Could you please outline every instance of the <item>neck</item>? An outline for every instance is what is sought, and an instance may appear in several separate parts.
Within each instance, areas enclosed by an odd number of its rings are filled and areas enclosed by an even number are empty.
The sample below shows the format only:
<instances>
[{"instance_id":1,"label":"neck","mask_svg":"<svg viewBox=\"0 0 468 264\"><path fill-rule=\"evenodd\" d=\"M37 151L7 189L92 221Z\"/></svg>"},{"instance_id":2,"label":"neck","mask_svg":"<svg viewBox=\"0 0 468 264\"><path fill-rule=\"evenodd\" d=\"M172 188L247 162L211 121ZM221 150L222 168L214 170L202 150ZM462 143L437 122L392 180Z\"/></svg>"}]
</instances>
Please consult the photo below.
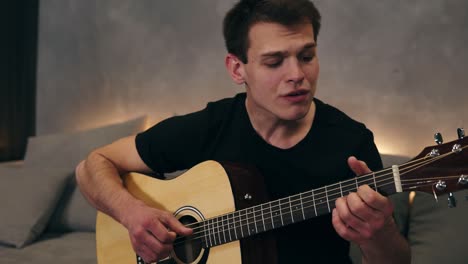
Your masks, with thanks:
<instances>
[{"instance_id":1,"label":"neck","mask_svg":"<svg viewBox=\"0 0 468 264\"><path fill-rule=\"evenodd\" d=\"M331 213L335 206L335 202L338 198L343 197L357 191L358 186L365 184L377 191L381 191L385 195L396 193L397 189L393 171L393 167L373 173L350 179L276 200L269 202L246 208L231 213L208 219L199 223L197 229L202 230L197 238L201 240L201 244L204 248L208 248L227 243L236 240L279 228L290 224L297 223L323 215Z\"/></svg>"},{"instance_id":2,"label":"neck","mask_svg":"<svg viewBox=\"0 0 468 264\"><path fill-rule=\"evenodd\" d=\"M246 102L246 107L249 118L252 125L257 134L269 144L282 149L287 149L292 147L301 141L311 129L315 114L316 107L314 102L312 101L310 108L306 115L300 118L292 120L286 120L281 118L270 112L255 110L255 108L250 106L247 97Z\"/></svg>"}]
</instances>

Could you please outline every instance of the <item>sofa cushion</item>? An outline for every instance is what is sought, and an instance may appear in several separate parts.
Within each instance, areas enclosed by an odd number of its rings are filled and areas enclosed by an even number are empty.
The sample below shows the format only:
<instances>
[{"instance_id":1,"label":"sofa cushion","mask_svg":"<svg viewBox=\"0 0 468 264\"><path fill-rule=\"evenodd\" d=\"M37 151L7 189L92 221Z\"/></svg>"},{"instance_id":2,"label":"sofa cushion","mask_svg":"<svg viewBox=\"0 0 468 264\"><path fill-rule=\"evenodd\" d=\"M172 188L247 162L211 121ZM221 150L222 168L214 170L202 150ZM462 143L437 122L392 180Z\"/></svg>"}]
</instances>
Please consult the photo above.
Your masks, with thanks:
<instances>
[{"instance_id":1,"label":"sofa cushion","mask_svg":"<svg viewBox=\"0 0 468 264\"><path fill-rule=\"evenodd\" d=\"M21 249L11 248L4 248L0 247L0 261L3 264L32 263L37 264L64 263L71 264L93 264L97 263L96 254L95 234L90 232L70 232L72 233L58 234L48 234L33 244Z\"/></svg>"},{"instance_id":2,"label":"sofa cushion","mask_svg":"<svg viewBox=\"0 0 468 264\"><path fill-rule=\"evenodd\" d=\"M86 199L77 187L74 172L68 179L64 192L51 218L51 220L47 228L47 232L61 232L80 231L91 232L95 231L96 215L97 214L96 209L89 204Z\"/></svg>"},{"instance_id":3,"label":"sofa cushion","mask_svg":"<svg viewBox=\"0 0 468 264\"><path fill-rule=\"evenodd\" d=\"M67 179L73 170L69 168L62 168L44 167L27 167L16 168L0 167L0 200L2 205L0 213L0 243L20 248L35 240L41 234L49 220L66 186Z\"/></svg>"},{"instance_id":4,"label":"sofa cushion","mask_svg":"<svg viewBox=\"0 0 468 264\"><path fill-rule=\"evenodd\" d=\"M456 208L448 208L447 203L447 195L438 196L438 203L432 194L417 192L410 211L408 237L412 252L412 263L416 264L429 263L449 263L453 264L462 263L467 263L468 257L468 252L466 249L466 238L464 237L466 233L466 226L468 222L468 203L465 198L466 192L455 193L458 203Z\"/></svg>"},{"instance_id":5,"label":"sofa cushion","mask_svg":"<svg viewBox=\"0 0 468 264\"><path fill-rule=\"evenodd\" d=\"M130 135L135 134L145 128L146 117L140 117L125 122L82 131L67 133L60 133L37 136L28 138L27 148L24 161L24 164L28 166L35 165L41 165L45 162L50 166L57 166L74 168L82 160L93 150L101 146L109 144L118 139Z\"/></svg>"},{"instance_id":6,"label":"sofa cushion","mask_svg":"<svg viewBox=\"0 0 468 264\"><path fill-rule=\"evenodd\" d=\"M49 166L63 166L74 170L76 166L82 160L93 150L101 146L107 145L120 138L135 134L144 129L146 124L146 117L140 117L125 122L77 132L52 134L34 137L29 138L24 164L26 166L37 166L41 164L46 164ZM95 231L95 224L96 210L90 206L77 187L74 175L69 175L65 192L58 205L51 222L47 230L53 232L78 231Z\"/></svg>"}]
</instances>

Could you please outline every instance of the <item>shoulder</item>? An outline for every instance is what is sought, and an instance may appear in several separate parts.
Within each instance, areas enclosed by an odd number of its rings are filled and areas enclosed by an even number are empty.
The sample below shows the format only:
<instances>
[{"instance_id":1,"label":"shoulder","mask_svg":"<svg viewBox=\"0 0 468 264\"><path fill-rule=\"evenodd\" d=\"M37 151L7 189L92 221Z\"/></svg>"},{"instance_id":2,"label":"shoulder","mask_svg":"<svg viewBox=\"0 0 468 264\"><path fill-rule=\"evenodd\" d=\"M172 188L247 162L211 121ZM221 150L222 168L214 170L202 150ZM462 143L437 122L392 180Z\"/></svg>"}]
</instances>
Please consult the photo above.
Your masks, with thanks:
<instances>
[{"instance_id":1,"label":"shoulder","mask_svg":"<svg viewBox=\"0 0 468 264\"><path fill-rule=\"evenodd\" d=\"M210 102L202 109L191 113L170 117L157 123L145 131L139 134L140 138L142 134L152 138L158 137L158 138L189 137L207 135L219 130L222 127L238 112L239 107L245 99L241 93L233 97Z\"/></svg>"},{"instance_id":2,"label":"shoulder","mask_svg":"<svg viewBox=\"0 0 468 264\"><path fill-rule=\"evenodd\" d=\"M363 123L355 120L339 109L320 100L315 98L314 101L316 105L316 119L317 123L321 126L326 126L334 129L338 129L342 131L346 131L348 133L352 132L360 134L364 133L367 134L371 132Z\"/></svg>"},{"instance_id":3,"label":"shoulder","mask_svg":"<svg viewBox=\"0 0 468 264\"><path fill-rule=\"evenodd\" d=\"M216 113L219 113L220 111L227 110L235 109L239 107L242 107L245 101L246 96L245 93L239 93L233 97L221 99L216 101L209 102L204 110L208 111L212 111Z\"/></svg>"}]
</instances>

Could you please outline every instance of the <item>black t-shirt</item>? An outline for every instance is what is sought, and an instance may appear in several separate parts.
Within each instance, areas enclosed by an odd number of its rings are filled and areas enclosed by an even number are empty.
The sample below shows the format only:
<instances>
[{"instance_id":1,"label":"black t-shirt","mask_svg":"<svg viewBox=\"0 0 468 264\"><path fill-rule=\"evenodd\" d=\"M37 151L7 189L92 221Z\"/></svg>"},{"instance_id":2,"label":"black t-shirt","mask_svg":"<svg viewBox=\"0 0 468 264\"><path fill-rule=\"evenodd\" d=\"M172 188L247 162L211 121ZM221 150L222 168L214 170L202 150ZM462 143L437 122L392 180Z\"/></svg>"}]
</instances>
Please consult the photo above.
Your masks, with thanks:
<instances>
[{"instance_id":1,"label":"black t-shirt","mask_svg":"<svg viewBox=\"0 0 468 264\"><path fill-rule=\"evenodd\" d=\"M271 199L278 199L354 177L347 164L347 157L354 156L365 161L372 171L381 169L382 165L372 134L363 124L353 120L340 111L314 98L316 112L312 127L304 139L290 149L280 149L265 142L256 132L250 122L245 106L245 92L233 97L210 103L203 110L183 116L177 116L164 120L136 137L136 145L141 158L151 169L160 174L189 168L205 160L227 161L256 166L265 178L265 183ZM280 263L308 263L313 259L314 263L349 263L349 243L337 235L332 225L331 216L329 214L276 230Z\"/></svg>"}]
</instances>

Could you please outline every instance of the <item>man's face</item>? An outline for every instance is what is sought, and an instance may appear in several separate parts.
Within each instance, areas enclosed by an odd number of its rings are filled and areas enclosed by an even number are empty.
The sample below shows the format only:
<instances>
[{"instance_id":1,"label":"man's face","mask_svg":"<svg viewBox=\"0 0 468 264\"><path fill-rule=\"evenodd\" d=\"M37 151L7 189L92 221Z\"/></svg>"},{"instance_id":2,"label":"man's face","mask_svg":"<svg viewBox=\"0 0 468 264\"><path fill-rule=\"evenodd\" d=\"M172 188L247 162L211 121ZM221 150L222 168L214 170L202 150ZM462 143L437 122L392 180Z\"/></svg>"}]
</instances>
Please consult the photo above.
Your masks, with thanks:
<instances>
[{"instance_id":1,"label":"man's face","mask_svg":"<svg viewBox=\"0 0 468 264\"><path fill-rule=\"evenodd\" d=\"M248 64L241 64L242 75L246 84L247 100L247 108L255 114L268 118L293 121L301 119L308 113L315 93L319 70L319 65L316 53L316 43L314 39L313 29L310 23L305 23L287 27L276 23L257 23L251 27L249 34L249 47L247 52Z\"/></svg>"}]
</instances>

